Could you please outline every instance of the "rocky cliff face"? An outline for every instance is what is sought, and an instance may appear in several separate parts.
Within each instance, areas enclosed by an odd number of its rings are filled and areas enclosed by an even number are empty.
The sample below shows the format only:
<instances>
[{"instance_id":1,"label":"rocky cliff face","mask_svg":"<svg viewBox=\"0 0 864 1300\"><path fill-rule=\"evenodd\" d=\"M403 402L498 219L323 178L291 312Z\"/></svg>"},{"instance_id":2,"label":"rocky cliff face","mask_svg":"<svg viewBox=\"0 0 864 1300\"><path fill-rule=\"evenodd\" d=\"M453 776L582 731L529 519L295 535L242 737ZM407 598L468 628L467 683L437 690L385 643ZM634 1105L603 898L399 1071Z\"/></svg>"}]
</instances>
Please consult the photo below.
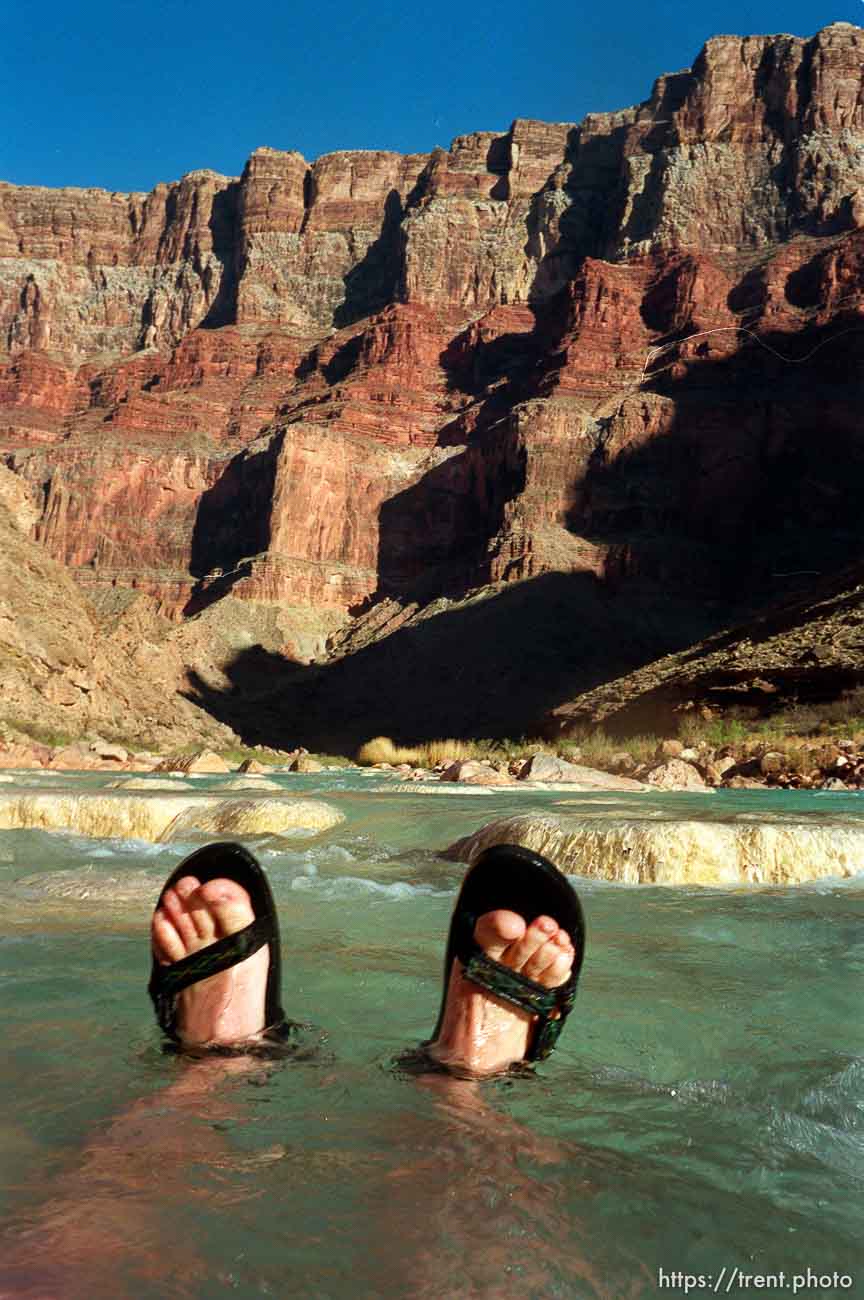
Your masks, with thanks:
<instances>
[{"instance_id":1,"label":"rocky cliff face","mask_svg":"<svg viewBox=\"0 0 864 1300\"><path fill-rule=\"evenodd\" d=\"M860 561L828 580L814 585L805 595L773 605L770 610L744 625L725 629L684 651L667 655L621 678L611 680L553 709L544 721L544 730L552 739L598 725L609 731L633 736L641 730L674 729L677 719L698 710L705 719L732 706L738 713L755 717L771 711L772 700L834 701L861 683L864 661L864 566Z\"/></svg>"},{"instance_id":2,"label":"rocky cliff face","mask_svg":"<svg viewBox=\"0 0 864 1300\"><path fill-rule=\"evenodd\" d=\"M198 171L145 195L0 186L0 452L33 503L32 537L73 575L99 609L120 589L138 590L173 622L245 603L251 619L279 620L283 658L306 660L346 654L407 623L431 627L429 612L478 590L558 574L589 584L591 609L617 607L595 625L605 651L574 656L564 694L687 641L800 580L801 570L829 573L860 554L864 445L859 417L864 291L864 30L839 22L812 37L715 37L688 70L659 78L644 104L570 125L516 121L505 134L474 133L430 154L334 153L309 164L297 153L258 149L238 180ZM657 625L624 631L623 611L650 607L661 606Z\"/></svg>"}]
</instances>

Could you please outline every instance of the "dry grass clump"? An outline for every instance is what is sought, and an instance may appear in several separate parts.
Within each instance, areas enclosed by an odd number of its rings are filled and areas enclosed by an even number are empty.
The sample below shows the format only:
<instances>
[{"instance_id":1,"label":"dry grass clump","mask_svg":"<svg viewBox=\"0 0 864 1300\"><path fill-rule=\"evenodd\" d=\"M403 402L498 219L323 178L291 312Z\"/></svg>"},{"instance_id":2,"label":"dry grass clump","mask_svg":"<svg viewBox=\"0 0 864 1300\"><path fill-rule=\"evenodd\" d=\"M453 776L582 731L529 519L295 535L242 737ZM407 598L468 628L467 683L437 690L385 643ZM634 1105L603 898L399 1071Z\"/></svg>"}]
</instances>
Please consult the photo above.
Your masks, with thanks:
<instances>
[{"instance_id":1,"label":"dry grass clump","mask_svg":"<svg viewBox=\"0 0 864 1300\"><path fill-rule=\"evenodd\" d=\"M754 734L755 727L736 717L719 717L706 720L694 714L684 714L679 716L678 727L678 737L684 745L696 748L705 745L715 748L726 746L739 747Z\"/></svg>"},{"instance_id":2,"label":"dry grass clump","mask_svg":"<svg viewBox=\"0 0 864 1300\"><path fill-rule=\"evenodd\" d=\"M483 757L488 757L488 742L469 742L452 739L441 739L424 743L416 747L414 751L419 757L415 761L417 766L430 767L447 760L457 761Z\"/></svg>"},{"instance_id":3,"label":"dry grass clump","mask_svg":"<svg viewBox=\"0 0 864 1300\"><path fill-rule=\"evenodd\" d=\"M356 760L361 765L373 765L379 763L393 763L399 761L396 757L396 748L391 740L387 737L380 736L372 739L364 744L357 753Z\"/></svg>"},{"instance_id":4,"label":"dry grass clump","mask_svg":"<svg viewBox=\"0 0 864 1300\"><path fill-rule=\"evenodd\" d=\"M411 763L415 767L432 768L441 762L467 760L471 759L505 761L539 752L556 752L552 748L539 741L491 740L487 739L465 740L451 738L437 739L410 746L398 746L389 737L376 737L364 744L357 753L356 761L362 765Z\"/></svg>"},{"instance_id":5,"label":"dry grass clump","mask_svg":"<svg viewBox=\"0 0 864 1300\"><path fill-rule=\"evenodd\" d=\"M469 742L453 739L435 740L408 747L395 745L389 737L380 736L366 742L357 753L357 762L362 765L373 765L379 763L399 764L409 763L415 766L432 767L445 760L463 760L481 756L481 747L489 742Z\"/></svg>"}]
</instances>

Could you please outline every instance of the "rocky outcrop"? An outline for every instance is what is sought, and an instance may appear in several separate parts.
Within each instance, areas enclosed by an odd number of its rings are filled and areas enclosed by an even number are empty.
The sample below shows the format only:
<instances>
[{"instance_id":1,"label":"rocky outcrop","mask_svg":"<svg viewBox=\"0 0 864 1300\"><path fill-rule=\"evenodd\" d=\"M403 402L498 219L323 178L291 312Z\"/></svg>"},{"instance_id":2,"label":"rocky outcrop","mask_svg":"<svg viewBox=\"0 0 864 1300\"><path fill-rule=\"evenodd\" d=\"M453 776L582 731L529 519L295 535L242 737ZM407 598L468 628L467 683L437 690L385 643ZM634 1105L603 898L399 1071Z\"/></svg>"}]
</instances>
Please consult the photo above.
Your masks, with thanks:
<instances>
[{"instance_id":1,"label":"rocky outcrop","mask_svg":"<svg viewBox=\"0 0 864 1300\"><path fill-rule=\"evenodd\" d=\"M791 698L818 703L833 700L858 684L864 676L864 568L859 564L843 571L840 576L815 587L807 597L781 603L759 618L732 628L561 704L549 713L544 726L550 735L563 736L597 724L614 731L662 730L674 726L679 718L695 711L722 712L726 707L749 708L756 714L770 713L777 704Z\"/></svg>"},{"instance_id":2,"label":"rocky outcrop","mask_svg":"<svg viewBox=\"0 0 864 1300\"><path fill-rule=\"evenodd\" d=\"M200 171L144 195L0 185L0 453L32 511L27 535L69 571L101 615L135 593L180 631L173 645L184 660L189 620L218 609L217 624L290 665L322 663L429 620L465 598L560 574L575 578L574 621L594 603L606 649L574 649L558 700L696 639L802 582L802 570L830 573L859 553L860 435L854 380L860 363L864 254L864 31L838 22L807 40L787 36L711 39L689 70L659 78L645 103L572 125L517 121L504 133L471 133L432 153L337 152L310 163L293 151L257 149L238 179ZM208 667L183 661L209 691L224 689L226 657ZM261 694L266 682L258 675L230 689Z\"/></svg>"},{"instance_id":3,"label":"rocky outcrop","mask_svg":"<svg viewBox=\"0 0 864 1300\"><path fill-rule=\"evenodd\" d=\"M236 741L233 731L187 698L193 682L217 691L227 683L223 668L248 644L283 646L290 615L260 618L253 606L230 600L219 612L209 611L177 628L160 614L157 603L144 593L109 588L101 608L94 603L69 572L26 535L37 511L25 482L0 465L0 735L4 724L62 737L104 730L162 750L176 750L192 742L221 748ZM52 760L52 751L46 747L41 760L30 751L17 753L15 743L1 748L0 765L40 765ZM73 754L65 766L100 766L97 754Z\"/></svg>"}]
</instances>

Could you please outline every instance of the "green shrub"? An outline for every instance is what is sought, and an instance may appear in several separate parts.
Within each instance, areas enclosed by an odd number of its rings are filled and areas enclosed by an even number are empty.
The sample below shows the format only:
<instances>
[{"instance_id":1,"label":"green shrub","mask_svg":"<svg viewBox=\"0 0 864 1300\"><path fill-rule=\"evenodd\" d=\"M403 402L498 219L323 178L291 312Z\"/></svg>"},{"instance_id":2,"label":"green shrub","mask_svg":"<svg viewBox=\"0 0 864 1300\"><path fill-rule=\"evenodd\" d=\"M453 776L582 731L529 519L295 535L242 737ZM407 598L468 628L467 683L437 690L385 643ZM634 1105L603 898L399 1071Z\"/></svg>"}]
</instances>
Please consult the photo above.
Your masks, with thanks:
<instances>
[{"instance_id":1,"label":"green shrub","mask_svg":"<svg viewBox=\"0 0 864 1300\"><path fill-rule=\"evenodd\" d=\"M754 731L753 725L733 716L718 717L708 720L690 715L683 715L679 723L678 736L685 745L696 747L703 744L716 748L727 745L741 745Z\"/></svg>"},{"instance_id":2,"label":"green shrub","mask_svg":"<svg viewBox=\"0 0 864 1300\"><path fill-rule=\"evenodd\" d=\"M628 737L611 737L601 728L591 728L587 726L558 745L558 750L566 757L572 757L587 766L594 766L602 769L609 766L614 756L626 751L638 763L648 762L654 755L662 737L651 734L635 734Z\"/></svg>"}]
</instances>

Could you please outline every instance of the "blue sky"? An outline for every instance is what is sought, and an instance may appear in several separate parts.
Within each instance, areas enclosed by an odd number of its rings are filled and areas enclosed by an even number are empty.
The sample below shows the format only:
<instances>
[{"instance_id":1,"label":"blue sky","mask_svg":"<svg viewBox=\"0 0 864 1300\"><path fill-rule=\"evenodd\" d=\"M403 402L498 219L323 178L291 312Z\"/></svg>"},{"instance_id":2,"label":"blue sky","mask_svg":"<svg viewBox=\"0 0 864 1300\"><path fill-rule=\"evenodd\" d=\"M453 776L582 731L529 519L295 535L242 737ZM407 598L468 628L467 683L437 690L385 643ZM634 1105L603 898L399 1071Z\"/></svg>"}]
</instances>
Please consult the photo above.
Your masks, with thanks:
<instances>
[{"instance_id":1,"label":"blue sky","mask_svg":"<svg viewBox=\"0 0 864 1300\"><path fill-rule=\"evenodd\" d=\"M796 0L747 3L681 0L548 3L544 0L494 0L416 5L407 0L258 3L193 0L46 0L35 10L19 4L6 10L0 61L0 107L7 126L0 141L0 179L29 184L98 186L114 190L145 190L201 166L238 176L249 153L259 145L299 150L309 159L336 149L375 148L422 152L473 129L505 129L515 116L577 122L586 112L623 107L647 97L655 75L690 65L704 41L712 34L786 32L805 36L838 19L864 24L863 0Z\"/></svg>"}]
</instances>

